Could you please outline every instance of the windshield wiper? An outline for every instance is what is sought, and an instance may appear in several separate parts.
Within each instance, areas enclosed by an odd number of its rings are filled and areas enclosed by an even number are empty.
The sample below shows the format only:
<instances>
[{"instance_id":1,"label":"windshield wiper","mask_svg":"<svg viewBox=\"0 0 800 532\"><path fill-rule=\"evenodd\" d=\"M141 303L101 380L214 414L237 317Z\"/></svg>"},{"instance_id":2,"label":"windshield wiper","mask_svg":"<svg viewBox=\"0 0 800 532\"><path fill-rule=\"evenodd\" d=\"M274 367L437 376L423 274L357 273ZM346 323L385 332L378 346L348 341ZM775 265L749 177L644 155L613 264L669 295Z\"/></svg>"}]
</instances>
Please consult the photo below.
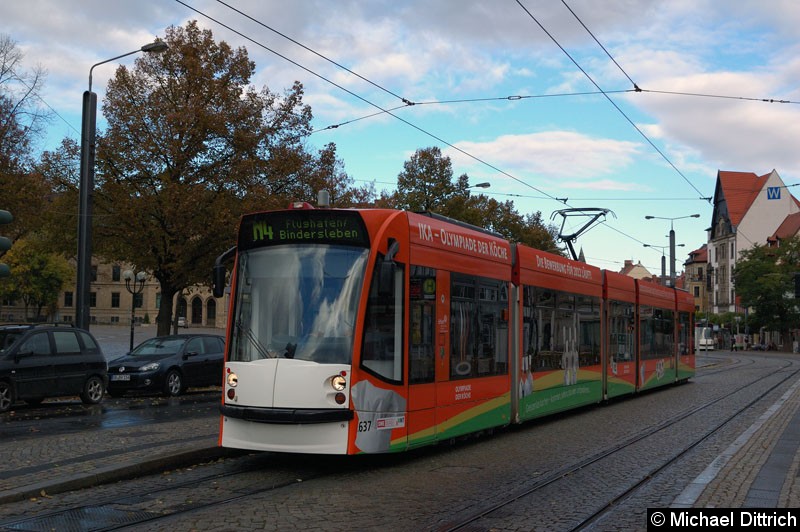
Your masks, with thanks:
<instances>
[{"instance_id":1,"label":"windshield wiper","mask_svg":"<svg viewBox=\"0 0 800 532\"><path fill-rule=\"evenodd\" d=\"M237 320L236 327L239 332L239 337L243 336L248 339L259 355L259 358L277 358L278 353L271 350L259 342L259 341L255 336L250 328L245 325L240 321Z\"/></svg>"}]
</instances>

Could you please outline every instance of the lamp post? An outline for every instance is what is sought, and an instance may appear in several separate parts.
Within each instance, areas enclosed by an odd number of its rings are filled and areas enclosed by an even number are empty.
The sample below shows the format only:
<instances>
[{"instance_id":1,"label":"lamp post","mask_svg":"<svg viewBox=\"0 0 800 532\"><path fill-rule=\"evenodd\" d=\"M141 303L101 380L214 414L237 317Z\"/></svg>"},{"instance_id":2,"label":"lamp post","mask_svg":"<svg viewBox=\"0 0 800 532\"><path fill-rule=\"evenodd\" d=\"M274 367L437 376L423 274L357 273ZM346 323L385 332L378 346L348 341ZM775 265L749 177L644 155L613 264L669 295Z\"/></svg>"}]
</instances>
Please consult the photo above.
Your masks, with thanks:
<instances>
[{"instance_id":1,"label":"lamp post","mask_svg":"<svg viewBox=\"0 0 800 532\"><path fill-rule=\"evenodd\" d=\"M89 303L91 278L90 274L92 249L91 242L91 222L92 200L94 185L94 168L97 95L92 92L92 72L95 67L139 52L156 53L162 52L169 47L164 41L156 41L145 45L138 49L92 65L89 71L89 83L88 90L83 93L79 198L78 244L77 257L76 310L76 323L78 327L88 330L90 322L90 312Z\"/></svg>"},{"instance_id":2,"label":"lamp post","mask_svg":"<svg viewBox=\"0 0 800 532\"><path fill-rule=\"evenodd\" d=\"M670 222L669 242L670 250L670 278L673 287L675 283L675 242L674 221L687 218L699 218L701 214L693 214L691 215L676 217L661 217L649 215L645 216L645 219L656 219L669 220Z\"/></svg>"},{"instance_id":3,"label":"lamp post","mask_svg":"<svg viewBox=\"0 0 800 532\"><path fill-rule=\"evenodd\" d=\"M486 182L481 182L483 183L478 183L467 187L468 189L471 188L490 188L491 184L492 183Z\"/></svg>"},{"instance_id":4,"label":"lamp post","mask_svg":"<svg viewBox=\"0 0 800 532\"><path fill-rule=\"evenodd\" d=\"M666 264L665 249L670 246L660 246L648 244L643 244L644 247L648 247L662 250L661 251L661 276L662 284L666 286ZM678 244L674 246L680 247L684 247L686 244ZM674 275L672 281L674 287Z\"/></svg>"},{"instance_id":5,"label":"lamp post","mask_svg":"<svg viewBox=\"0 0 800 532\"><path fill-rule=\"evenodd\" d=\"M146 278L146 273L140 271L135 276L131 270L127 270L123 272L123 277L125 281L125 286L128 292L132 295L131 312L131 316L130 321L131 325L130 336L130 351L133 351L134 341L135 307L136 305L136 296L142 292Z\"/></svg>"}]
</instances>

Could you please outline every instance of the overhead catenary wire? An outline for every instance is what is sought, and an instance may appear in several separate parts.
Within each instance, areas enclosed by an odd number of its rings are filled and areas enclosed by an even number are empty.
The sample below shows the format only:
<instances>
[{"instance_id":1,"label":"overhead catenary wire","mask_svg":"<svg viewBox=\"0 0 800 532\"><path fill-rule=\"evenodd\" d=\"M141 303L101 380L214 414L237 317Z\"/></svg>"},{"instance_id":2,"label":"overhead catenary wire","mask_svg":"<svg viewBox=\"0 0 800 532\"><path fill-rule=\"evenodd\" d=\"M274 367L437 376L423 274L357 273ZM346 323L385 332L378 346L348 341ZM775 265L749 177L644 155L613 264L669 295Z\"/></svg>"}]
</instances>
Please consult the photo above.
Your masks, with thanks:
<instances>
[{"instance_id":1,"label":"overhead catenary wire","mask_svg":"<svg viewBox=\"0 0 800 532\"><path fill-rule=\"evenodd\" d=\"M175 0L191 10L229 30L258 46L272 53L311 74L323 80L366 103L378 109L380 113L374 113L370 116L381 114L388 114L415 129L431 137L470 158L523 185L542 194L545 198L555 200L569 207L568 198L564 197L557 197L547 193L486 161L481 159L443 139L400 117L393 112L378 105L330 80L308 68L266 46L241 32L195 8L180 0ZM608 226L614 231L638 243L644 242L618 229ZM610 100L608 93L595 84L600 94ZM520 97L505 97L510 100L523 99ZM339 125L333 125L324 129L335 129ZM661 151L653 145L656 151ZM396 109L408 106L404 105ZM639 129L633 124L634 128Z\"/></svg>"},{"instance_id":2,"label":"overhead catenary wire","mask_svg":"<svg viewBox=\"0 0 800 532\"><path fill-rule=\"evenodd\" d=\"M483 165L515 181L524 186L535 190L550 199L564 203L562 199L549 194L511 174L455 145L386 109L372 102L350 90L272 49L217 19L205 13L181 0L174 0L179 4L229 30L239 36L281 58L314 76L332 85L371 106L376 108L411 127Z\"/></svg>"},{"instance_id":3,"label":"overhead catenary wire","mask_svg":"<svg viewBox=\"0 0 800 532\"><path fill-rule=\"evenodd\" d=\"M294 39L257 19L221 0L215 0L219 3L270 31L284 38L319 57L329 62L368 83L372 85L380 90L397 98L407 105L414 105L415 103L368 79L354 71Z\"/></svg>"},{"instance_id":4,"label":"overhead catenary wire","mask_svg":"<svg viewBox=\"0 0 800 532\"><path fill-rule=\"evenodd\" d=\"M559 42L542 24L522 3L521 0L516 0L517 3L525 12L556 45L584 75L605 97L611 104L640 135L665 161L688 184L699 194L701 198L706 198L703 194L677 167L633 121L599 85Z\"/></svg>"},{"instance_id":5,"label":"overhead catenary wire","mask_svg":"<svg viewBox=\"0 0 800 532\"><path fill-rule=\"evenodd\" d=\"M605 47L596 37L593 33L584 23L571 7L567 4L565 0L561 0L563 4L594 40L629 81L637 92L642 91L628 74L608 51Z\"/></svg>"},{"instance_id":6,"label":"overhead catenary wire","mask_svg":"<svg viewBox=\"0 0 800 532\"><path fill-rule=\"evenodd\" d=\"M475 156L408 121L396 115L394 111L413 105L426 105L477 102L496 100L504 100L513 101L528 98L540 98L551 97L560 95L522 95L482 98L470 98L454 100L440 100L424 102L413 102L362 76L337 62L330 59L296 40L291 38L224 2L218 0L219 3L240 14L281 36L308 51L343 69L379 89L401 100L405 105L385 109L375 104L301 65L272 50L215 19L178 0L184 6L217 23L259 46L273 53L368 104L380 110L362 117L349 120L312 131L314 133L337 128L341 126L383 114L388 114L427 135L484 165L518 182L523 185L543 194L546 199L554 199L567 205L568 198L560 198L544 192L489 163ZM598 92L591 91L569 94L576 95L601 94L609 100L612 104L677 173L682 176L699 194L699 191L650 139L645 135L608 96L614 93L643 92L625 72L625 74L634 86L634 90L605 91L599 87L577 63L567 53L567 55L598 89ZM710 202L711 198L702 196L698 199ZM508 194L509 196L524 197L534 197L521 195ZM631 201L631 198L620 198L620 201ZM624 72L621 66L611 57L615 64ZM595 39L609 56L608 51ZM582 201L582 198L573 198L574 201ZM713 95L701 95L705 97L716 97ZM761 99L761 101L775 101L770 99ZM657 198L661 200L670 200L667 198ZM687 198L676 198L682 200L687 200Z\"/></svg>"},{"instance_id":7,"label":"overhead catenary wire","mask_svg":"<svg viewBox=\"0 0 800 532\"><path fill-rule=\"evenodd\" d=\"M593 33L571 7L567 4L566 0L561 0L564 5L606 54L622 73L631 83L635 92L642 92L674 95L737 100L754 101L770 103L800 104L800 102L782 99L768 98L760 98L736 96L732 96L708 94L689 92L643 89L634 81Z\"/></svg>"}]
</instances>

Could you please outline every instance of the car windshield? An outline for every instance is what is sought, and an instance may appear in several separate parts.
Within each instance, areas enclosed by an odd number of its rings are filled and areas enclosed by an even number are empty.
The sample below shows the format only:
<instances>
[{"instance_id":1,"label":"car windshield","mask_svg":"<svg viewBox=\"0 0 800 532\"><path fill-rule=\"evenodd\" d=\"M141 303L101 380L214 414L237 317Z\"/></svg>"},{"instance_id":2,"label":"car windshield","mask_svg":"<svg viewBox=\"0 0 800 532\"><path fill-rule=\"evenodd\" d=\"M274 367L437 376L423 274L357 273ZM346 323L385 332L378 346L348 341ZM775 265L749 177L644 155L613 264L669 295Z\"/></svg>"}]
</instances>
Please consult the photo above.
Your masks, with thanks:
<instances>
[{"instance_id":1,"label":"car windshield","mask_svg":"<svg viewBox=\"0 0 800 532\"><path fill-rule=\"evenodd\" d=\"M355 319L369 249L359 247L305 244L274 246L243 252L239 257L235 317L230 360L246 361L277 357L292 358L327 363L350 363Z\"/></svg>"},{"instance_id":2,"label":"car windshield","mask_svg":"<svg viewBox=\"0 0 800 532\"><path fill-rule=\"evenodd\" d=\"M133 356L142 356L161 355L176 354L181 348L186 340L182 338L153 338L143 342L130 353Z\"/></svg>"}]
</instances>

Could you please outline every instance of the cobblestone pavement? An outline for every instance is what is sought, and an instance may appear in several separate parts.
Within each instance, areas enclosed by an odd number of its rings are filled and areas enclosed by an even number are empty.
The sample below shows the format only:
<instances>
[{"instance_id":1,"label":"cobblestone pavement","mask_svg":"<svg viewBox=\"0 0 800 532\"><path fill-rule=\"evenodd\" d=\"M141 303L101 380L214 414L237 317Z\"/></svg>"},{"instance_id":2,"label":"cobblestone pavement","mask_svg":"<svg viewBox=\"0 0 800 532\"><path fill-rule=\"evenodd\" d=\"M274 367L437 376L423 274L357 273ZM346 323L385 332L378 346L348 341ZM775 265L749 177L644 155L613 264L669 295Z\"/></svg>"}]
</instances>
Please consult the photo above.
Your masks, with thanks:
<instances>
[{"instance_id":1,"label":"cobblestone pavement","mask_svg":"<svg viewBox=\"0 0 800 532\"><path fill-rule=\"evenodd\" d=\"M388 461L380 467L349 471L345 483L340 476L303 483L301 478L283 478L292 471L302 469L303 458L265 453L246 459L255 461L251 472L220 481L231 492L245 492L250 486L289 483L288 488L268 497L252 496L217 509L203 510L173 523L172 530L285 530L292 527L319 530L341 530L344 517L352 530L386 529L388 522L393 530L432 530L454 515L472 510L482 491L487 499L502 493L512 493L566 459L576 461L614 443L619 437L609 427L631 434L653 422L653 411L679 411L683 402L702 401L713 386L722 391L733 377L706 377L702 366L692 383L564 416L541 421L468 444L425 450ZM191 478L202 470L226 470L226 461L217 458L242 456L217 447L218 416L211 414L144 426L111 428L55 435L40 434L5 440L0 418L0 524L14 517L33 515L130 490L146 492L180 477ZM739 416L726 429L710 438L667 473L654 479L651 490L620 503L616 511L590 528L597 530L645 530L647 507L800 507L798 468L800 453L800 380L794 375L763 402L767 406ZM555 509L575 493L589 499L606 485L627 481L623 466L598 479L595 486L576 486L549 499L529 502L506 519L513 524L497 530L528 530L531 516ZM177 489L173 496L182 503L191 496ZM105 331L92 329L105 349ZM138 525L135 530L159 530L159 526ZM110 482L135 477L139 480L114 484ZM564 528L568 528L569 516L563 515ZM751 370L742 368L737 378ZM707 420L694 421L701 427Z\"/></svg>"},{"instance_id":2,"label":"cobblestone pavement","mask_svg":"<svg viewBox=\"0 0 800 532\"><path fill-rule=\"evenodd\" d=\"M795 379L794 384L703 471L682 493L673 503L673 507L800 508L800 482L798 478L798 465L800 457L800 381Z\"/></svg>"}]
</instances>

